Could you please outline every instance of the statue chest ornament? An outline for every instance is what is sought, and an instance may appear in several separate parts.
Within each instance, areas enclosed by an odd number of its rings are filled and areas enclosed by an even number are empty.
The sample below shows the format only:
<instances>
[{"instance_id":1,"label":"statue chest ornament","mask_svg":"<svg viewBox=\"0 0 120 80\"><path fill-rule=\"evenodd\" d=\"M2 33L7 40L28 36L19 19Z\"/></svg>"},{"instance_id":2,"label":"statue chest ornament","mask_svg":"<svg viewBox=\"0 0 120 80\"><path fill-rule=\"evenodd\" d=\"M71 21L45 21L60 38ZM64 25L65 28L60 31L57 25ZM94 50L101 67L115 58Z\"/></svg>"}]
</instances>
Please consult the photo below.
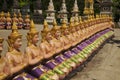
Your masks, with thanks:
<instances>
[{"instance_id":1,"label":"statue chest ornament","mask_svg":"<svg viewBox=\"0 0 120 80\"><path fill-rule=\"evenodd\" d=\"M29 49L32 57L34 58L40 56L40 49L38 47L32 46L33 47L29 47L31 48Z\"/></svg>"},{"instance_id":2,"label":"statue chest ornament","mask_svg":"<svg viewBox=\"0 0 120 80\"><path fill-rule=\"evenodd\" d=\"M52 49L51 44L46 41L44 44L45 52L46 50L47 54L51 52Z\"/></svg>"},{"instance_id":3,"label":"statue chest ornament","mask_svg":"<svg viewBox=\"0 0 120 80\"><path fill-rule=\"evenodd\" d=\"M61 42L59 40L55 39L53 40L55 41L53 41L57 50L59 48L61 47Z\"/></svg>"},{"instance_id":4,"label":"statue chest ornament","mask_svg":"<svg viewBox=\"0 0 120 80\"><path fill-rule=\"evenodd\" d=\"M10 61L11 62L14 64L15 67L17 64L22 64L23 62L23 53L15 51L14 53L14 51L8 54L8 57Z\"/></svg>"},{"instance_id":5,"label":"statue chest ornament","mask_svg":"<svg viewBox=\"0 0 120 80\"><path fill-rule=\"evenodd\" d=\"M65 45L69 44L69 42L66 36L62 36L62 38L64 42Z\"/></svg>"}]
</instances>

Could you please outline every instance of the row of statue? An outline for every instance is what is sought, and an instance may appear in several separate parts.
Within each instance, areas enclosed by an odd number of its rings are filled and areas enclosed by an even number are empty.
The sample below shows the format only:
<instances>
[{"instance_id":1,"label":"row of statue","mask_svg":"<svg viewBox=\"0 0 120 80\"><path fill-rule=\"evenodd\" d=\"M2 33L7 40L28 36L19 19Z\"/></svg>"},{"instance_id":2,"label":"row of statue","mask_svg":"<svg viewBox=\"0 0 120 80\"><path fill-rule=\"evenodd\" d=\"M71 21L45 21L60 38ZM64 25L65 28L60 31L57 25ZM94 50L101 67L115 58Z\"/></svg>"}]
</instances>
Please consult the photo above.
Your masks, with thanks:
<instances>
[{"instance_id":1,"label":"row of statue","mask_svg":"<svg viewBox=\"0 0 120 80\"><path fill-rule=\"evenodd\" d=\"M29 29L30 25L30 16L27 14L25 17L25 19L23 19L21 13L18 14L18 18L15 12L12 17L9 12L5 14L6 13L2 12L0 14L0 29L11 29L13 22L16 22L18 29L24 29L22 28L27 29Z\"/></svg>"},{"instance_id":2,"label":"row of statue","mask_svg":"<svg viewBox=\"0 0 120 80\"><path fill-rule=\"evenodd\" d=\"M44 59L48 59L52 57L52 56L60 53L65 50L67 50L71 47L73 47L82 41L88 38L96 33L100 31L108 28L111 29L114 25L111 17L104 15L97 15L95 19L94 16L89 16L88 20L85 20L83 21L80 16L80 18L72 18L70 19L70 23L71 24L67 25L65 20L62 21L62 25L61 27L57 25L56 20L53 21L53 27L54 28L50 29L45 19L44 24L44 28L41 32L42 38L41 42L38 47L37 44L39 40L39 31L36 30L33 20L31 20L30 25L30 29L28 33L27 32L27 37L28 43L24 53L23 54L20 50L20 48L22 44L22 36L18 31L16 22L14 20L12 27L12 31L8 38L7 43L8 41L9 47L8 52L4 55L6 56L0 56L0 80L13 75L18 72L22 70L23 72L24 73L20 74L13 79L14 80L38 80L36 79L39 78L39 80L62 80L71 70L77 66L78 65L73 62L68 60L68 61L66 62L71 64L69 66L65 64L64 63L65 67L64 67L60 65L52 59L47 61L46 64L47 66L48 64L52 65L52 68L51 69L41 64L38 66L32 69L31 73L34 75L32 76L30 74L29 74L24 71L24 68L28 66L29 65L34 65L37 63L38 63ZM0 38L0 52L3 50L2 43L5 40L2 38ZM54 68L54 66L59 66L60 68L60 69L56 67ZM41 72L39 69L40 67L42 70ZM59 54L63 57L65 59L63 55ZM52 70L53 67L54 69L55 71ZM40 76L41 74L45 76ZM32 77L34 76L38 78ZM23 78L25 79L21 79L21 77ZM34 73L37 72L38 74ZM41 73L45 72L44 73L44 74Z\"/></svg>"}]
</instances>

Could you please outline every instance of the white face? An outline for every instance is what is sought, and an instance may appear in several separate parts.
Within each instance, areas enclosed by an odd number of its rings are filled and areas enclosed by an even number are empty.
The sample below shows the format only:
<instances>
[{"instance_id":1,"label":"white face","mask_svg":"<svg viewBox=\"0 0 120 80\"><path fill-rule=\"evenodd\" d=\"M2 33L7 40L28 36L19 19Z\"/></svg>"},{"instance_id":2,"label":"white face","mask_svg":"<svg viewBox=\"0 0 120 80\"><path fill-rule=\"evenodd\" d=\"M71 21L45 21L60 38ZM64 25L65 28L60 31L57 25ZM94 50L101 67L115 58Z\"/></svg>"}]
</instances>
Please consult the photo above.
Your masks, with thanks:
<instances>
[{"instance_id":1,"label":"white face","mask_svg":"<svg viewBox=\"0 0 120 80\"><path fill-rule=\"evenodd\" d=\"M13 46L15 49L19 49L21 47L22 43L22 42L21 38L17 38L15 42L14 41Z\"/></svg>"},{"instance_id":2,"label":"white face","mask_svg":"<svg viewBox=\"0 0 120 80\"><path fill-rule=\"evenodd\" d=\"M33 44L36 44L39 40L39 35L37 34L35 35L34 36L32 40Z\"/></svg>"},{"instance_id":3,"label":"white face","mask_svg":"<svg viewBox=\"0 0 120 80\"><path fill-rule=\"evenodd\" d=\"M3 48L3 44L1 42L0 44L0 54L2 52Z\"/></svg>"}]
</instances>

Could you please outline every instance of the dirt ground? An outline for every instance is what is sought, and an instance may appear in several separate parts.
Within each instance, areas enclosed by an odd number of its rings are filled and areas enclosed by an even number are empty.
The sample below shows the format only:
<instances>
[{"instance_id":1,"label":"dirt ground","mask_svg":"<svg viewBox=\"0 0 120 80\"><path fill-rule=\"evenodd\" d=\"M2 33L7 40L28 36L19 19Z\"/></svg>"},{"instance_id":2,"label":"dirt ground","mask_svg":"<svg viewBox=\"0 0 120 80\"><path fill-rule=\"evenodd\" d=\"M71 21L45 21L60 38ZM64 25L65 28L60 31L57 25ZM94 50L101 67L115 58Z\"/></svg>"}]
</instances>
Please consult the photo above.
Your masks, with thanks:
<instances>
[{"instance_id":1,"label":"dirt ground","mask_svg":"<svg viewBox=\"0 0 120 80\"><path fill-rule=\"evenodd\" d=\"M120 80L120 32L119 34L120 30L120 29L115 29L115 38L104 45L104 47L100 50L96 56L94 56L94 57L82 71L77 73L78 74L71 79L72 80Z\"/></svg>"}]
</instances>

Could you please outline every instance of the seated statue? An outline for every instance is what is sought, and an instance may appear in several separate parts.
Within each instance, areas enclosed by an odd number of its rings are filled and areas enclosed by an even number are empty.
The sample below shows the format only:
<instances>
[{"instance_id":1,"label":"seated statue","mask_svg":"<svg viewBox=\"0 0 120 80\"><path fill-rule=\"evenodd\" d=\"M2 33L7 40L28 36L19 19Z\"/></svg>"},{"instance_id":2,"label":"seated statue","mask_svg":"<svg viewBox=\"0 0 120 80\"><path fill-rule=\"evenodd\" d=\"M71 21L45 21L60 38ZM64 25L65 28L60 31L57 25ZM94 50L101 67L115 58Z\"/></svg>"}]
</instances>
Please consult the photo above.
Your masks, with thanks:
<instances>
[{"instance_id":1,"label":"seated statue","mask_svg":"<svg viewBox=\"0 0 120 80\"><path fill-rule=\"evenodd\" d=\"M63 44L60 40L61 34L59 29L60 29L57 25L56 20L54 20L53 23L53 27L51 31L52 33L52 35L54 38L53 37L55 46L56 53L58 53L63 50L64 42Z\"/></svg>"},{"instance_id":2,"label":"seated statue","mask_svg":"<svg viewBox=\"0 0 120 80\"><path fill-rule=\"evenodd\" d=\"M18 34L16 23L14 22L13 21L12 32L8 37L8 41L7 39L9 45L9 49L7 53L6 52L6 57L7 57L10 68L10 73L13 74L17 72L22 70L23 68L27 66L28 60L27 62L26 54L22 53L19 48L20 48L22 43L21 38L22 40L22 36L19 32Z\"/></svg>"},{"instance_id":3,"label":"seated statue","mask_svg":"<svg viewBox=\"0 0 120 80\"><path fill-rule=\"evenodd\" d=\"M10 13L8 11L6 18L6 29L11 29L12 24L12 20L10 16Z\"/></svg>"},{"instance_id":4,"label":"seated statue","mask_svg":"<svg viewBox=\"0 0 120 80\"><path fill-rule=\"evenodd\" d=\"M55 41L52 41L52 37L53 38L50 31L48 27L48 25L46 21L44 21L44 28L42 32L42 40L40 44L40 48L42 51L44 58L49 58L53 56L54 53L55 55L55 50L53 42Z\"/></svg>"},{"instance_id":5,"label":"seated statue","mask_svg":"<svg viewBox=\"0 0 120 80\"><path fill-rule=\"evenodd\" d=\"M0 80L2 80L10 74L10 68L7 62L7 60L3 55L2 57L1 53L3 49L3 47L2 43L4 39L2 38L0 38Z\"/></svg>"},{"instance_id":6,"label":"seated statue","mask_svg":"<svg viewBox=\"0 0 120 80\"><path fill-rule=\"evenodd\" d=\"M18 28L21 29L23 28L23 21L24 23L22 16L20 12L18 16L18 22L19 20L18 24Z\"/></svg>"},{"instance_id":7,"label":"seated statue","mask_svg":"<svg viewBox=\"0 0 120 80\"><path fill-rule=\"evenodd\" d=\"M69 32L68 33L68 28L64 19L63 19L62 23L61 32L62 34L60 39L63 44L64 42L64 47L63 47L65 50L71 47L71 40L67 37L69 36L67 36Z\"/></svg>"},{"instance_id":8,"label":"seated statue","mask_svg":"<svg viewBox=\"0 0 120 80\"><path fill-rule=\"evenodd\" d=\"M74 46L79 42L80 38L78 35L78 30L75 30L77 29L75 28L80 26L75 26L73 22L73 19L71 17L70 22L69 35L72 41L72 46Z\"/></svg>"},{"instance_id":9,"label":"seated statue","mask_svg":"<svg viewBox=\"0 0 120 80\"><path fill-rule=\"evenodd\" d=\"M25 29L29 29L30 27L30 16L28 14L25 16L24 27Z\"/></svg>"},{"instance_id":10,"label":"seated statue","mask_svg":"<svg viewBox=\"0 0 120 80\"><path fill-rule=\"evenodd\" d=\"M38 40L39 42L39 33L35 28L35 24L34 26L33 20L31 20L30 27L30 31L27 33L28 45L25 52L27 54L28 58L28 63L31 65L38 63L39 61L43 59L42 53L43 55L42 50L40 50L40 49L37 45Z\"/></svg>"}]
</instances>

